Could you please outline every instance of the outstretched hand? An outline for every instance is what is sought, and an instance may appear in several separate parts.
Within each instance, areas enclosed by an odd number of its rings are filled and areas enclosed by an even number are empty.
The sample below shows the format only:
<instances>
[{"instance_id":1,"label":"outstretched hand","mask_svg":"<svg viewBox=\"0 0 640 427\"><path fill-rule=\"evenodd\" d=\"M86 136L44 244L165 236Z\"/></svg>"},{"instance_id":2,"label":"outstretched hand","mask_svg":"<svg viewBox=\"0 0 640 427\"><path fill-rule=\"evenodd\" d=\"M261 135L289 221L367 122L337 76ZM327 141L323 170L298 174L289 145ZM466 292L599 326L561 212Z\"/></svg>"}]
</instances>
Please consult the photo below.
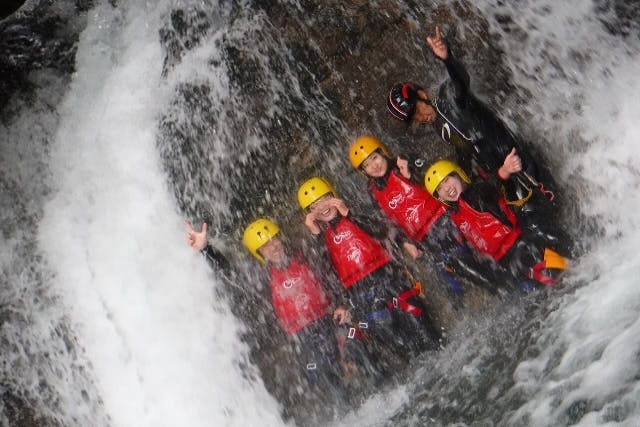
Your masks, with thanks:
<instances>
[{"instance_id":1,"label":"outstretched hand","mask_svg":"<svg viewBox=\"0 0 640 427\"><path fill-rule=\"evenodd\" d=\"M522 170L522 163L520 158L517 153L515 148L512 148L511 152L507 155L502 166L499 168L498 173L501 179L505 180L509 178L511 174L519 172Z\"/></svg>"},{"instance_id":2,"label":"outstretched hand","mask_svg":"<svg viewBox=\"0 0 640 427\"><path fill-rule=\"evenodd\" d=\"M190 246L198 251L202 251L206 247L208 242L207 237L208 224L203 223L200 231L194 230L193 226L189 221L185 220L184 223L187 229L188 233L187 239Z\"/></svg>"},{"instance_id":3,"label":"outstretched hand","mask_svg":"<svg viewBox=\"0 0 640 427\"><path fill-rule=\"evenodd\" d=\"M403 242L403 247L407 253L411 256L412 259L418 259L423 253L415 244L408 242Z\"/></svg>"},{"instance_id":4,"label":"outstretched hand","mask_svg":"<svg viewBox=\"0 0 640 427\"><path fill-rule=\"evenodd\" d=\"M409 164L408 160L398 157L396 163L401 175L407 179L411 179L411 173L409 168Z\"/></svg>"},{"instance_id":5,"label":"outstretched hand","mask_svg":"<svg viewBox=\"0 0 640 427\"><path fill-rule=\"evenodd\" d=\"M435 31L435 36L433 37L429 36L425 37L428 44L435 55L442 60L446 60L448 56L448 48L444 39L440 31L439 26L436 26Z\"/></svg>"},{"instance_id":6,"label":"outstretched hand","mask_svg":"<svg viewBox=\"0 0 640 427\"><path fill-rule=\"evenodd\" d=\"M333 320L338 322L340 326L341 325L347 324L351 324L352 320L351 312L343 306L340 306L334 311L333 316Z\"/></svg>"}]
</instances>

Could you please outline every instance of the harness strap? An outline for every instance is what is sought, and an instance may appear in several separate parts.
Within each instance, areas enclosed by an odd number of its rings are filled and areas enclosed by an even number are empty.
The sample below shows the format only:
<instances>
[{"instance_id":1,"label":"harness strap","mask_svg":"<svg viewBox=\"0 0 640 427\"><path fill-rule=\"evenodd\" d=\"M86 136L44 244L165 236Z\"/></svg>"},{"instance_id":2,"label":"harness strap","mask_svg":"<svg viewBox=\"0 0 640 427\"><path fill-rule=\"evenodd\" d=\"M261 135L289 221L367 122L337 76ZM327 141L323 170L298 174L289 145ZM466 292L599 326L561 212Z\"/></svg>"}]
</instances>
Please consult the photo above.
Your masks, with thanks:
<instances>
[{"instance_id":1,"label":"harness strap","mask_svg":"<svg viewBox=\"0 0 640 427\"><path fill-rule=\"evenodd\" d=\"M415 278L411 272L408 268L404 268L403 273L405 277L406 278L412 283L414 283L413 289L417 290L419 295L424 295L424 288L421 282L421 281L415 279Z\"/></svg>"},{"instance_id":2,"label":"harness strap","mask_svg":"<svg viewBox=\"0 0 640 427\"><path fill-rule=\"evenodd\" d=\"M420 291L415 287L406 291L391 300L387 304L391 310L396 309L400 309L414 315L418 317L423 315L423 310L416 306L409 303L408 302L409 299L416 296L420 294Z\"/></svg>"},{"instance_id":3,"label":"harness strap","mask_svg":"<svg viewBox=\"0 0 640 427\"><path fill-rule=\"evenodd\" d=\"M424 295L424 289L422 283L419 281L418 280L415 284L413 289L415 289L419 295Z\"/></svg>"},{"instance_id":4,"label":"harness strap","mask_svg":"<svg viewBox=\"0 0 640 427\"><path fill-rule=\"evenodd\" d=\"M555 199L555 195L553 191L545 189L544 185L541 183L540 182L538 186L540 190L540 191L549 198L550 201L552 201Z\"/></svg>"},{"instance_id":5,"label":"harness strap","mask_svg":"<svg viewBox=\"0 0 640 427\"><path fill-rule=\"evenodd\" d=\"M546 262L544 260L534 265L531 269L530 277L548 286L556 285L556 280L553 278L543 273L543 270L547 268Z\"/></svg>"},{"instance_id":6,"label":"harness strap","mask_svg":"<svg viewBox=\"0 0 640 427\"><path fill-rule=\"evenodd\" d=\"M504 187L502 187L502 192L505 199L507 205L512 206L521 207L527 203L531 198L533 195L533 190L527 186L523 186L528 190L528 194L522 198L514 200L508 200L506 197L506 191Z\"/></svg>"},{"instance_id":7,"label":"harness strap","mask_svg":"<svg viewBox=\"0 0 640 427\"><path fill-rule=\"evenodd\" d=\"M360 322L359 324L354 324L354 326L350 327L347 334L346 338L350 339L354 339L363 340L367 339L368 337L364 331L361 329L367 329L368 325L368 324L364 322ZM343 347L344 343L342 343Z\"/></svg>"},{"instance_id":8,"label":"harness strap","mask_svg":"<svg viewBox=\"0 0 640 427\"><path fill-rule=\"evenodd\" d=\"M528 173L524 171L520 171L517 175L521 175L528 180L531 184L535 186L539 189L541 193L548 197L551 202L556 198L554 192L545 188L544 184L538 181ZM526 186L520 178L519 180L522 184Z\"/></svg>"}]
</instances>

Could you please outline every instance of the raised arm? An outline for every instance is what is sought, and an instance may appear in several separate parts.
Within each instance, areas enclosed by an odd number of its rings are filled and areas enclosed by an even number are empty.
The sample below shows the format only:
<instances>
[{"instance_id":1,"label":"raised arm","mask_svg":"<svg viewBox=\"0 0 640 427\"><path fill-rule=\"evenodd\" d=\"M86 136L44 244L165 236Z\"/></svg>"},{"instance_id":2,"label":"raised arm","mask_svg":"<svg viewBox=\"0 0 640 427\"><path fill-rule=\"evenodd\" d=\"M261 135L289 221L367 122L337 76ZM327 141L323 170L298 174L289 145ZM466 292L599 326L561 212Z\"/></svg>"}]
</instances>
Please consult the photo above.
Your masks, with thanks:
<instances>
[{"instance_id":1,"label":"raised arm","mask_svg":"<svg viewBox=\"0 0 640 427\"><path fill-rule=\"evenodd\" d=\"M436 25L434 38L429 35L426 38L427 43L430 47L433 53L441 60L446 61L448 57L449 53L448 47L440 31L439 26Z\"/></svg>"},{"instance_id":2,"label":"raised arm","mask_svg":"<svg viewBox=\"0 0 640 427\"><path fill-rule=\"evenodd\" d=\"M456 100L463 100L469 90L470 78L464 67L454 56L450 51L443 36L438 26L436 26L435 33L433 37L427 35L426 40L434 55L443 61L446 67L454 87Z\"/></svg>"},{"instance_id":3,"label":"raised arm","mask_svg":"<svg viewBox=\"0 0 640 427\"><path fill-rule=\"evenodd\" d=\"M208 243L207 235L208 227L207 223L203 223L200 231L195 230L192 225L189 221L185 220L184 223L187 230L187 238L189 245L196 250L201 251L205 249Z\"/></svg>"},{"instance_id":4,"label":"raised arm","mask_svg":"<svg viewBox=\"0 0 640 427\"><path fill-rule=\"evenodd\" d=\"M185 220L184 223L188 233L187 238L189 246L202 253L210 264L214 269L228 271L230 266L228 261L222 253L208 244L207 231L208 233L208 224L203 223L200 231L195 230L190 222Z\"/></svg>"},{"instance_id":5,"label":"raised arm","mask_svg":"<svg viewBox=\"0 0 640 427\"><path fill-rule=\"evenodd\" d=\"M522 163L520 158L517 153L515 148L512 148L511 152L507 155L502 166L498 170L498 176L503 180L509 179L512 174L520 172L522 169Z\"/></svg>"}]
</instances>

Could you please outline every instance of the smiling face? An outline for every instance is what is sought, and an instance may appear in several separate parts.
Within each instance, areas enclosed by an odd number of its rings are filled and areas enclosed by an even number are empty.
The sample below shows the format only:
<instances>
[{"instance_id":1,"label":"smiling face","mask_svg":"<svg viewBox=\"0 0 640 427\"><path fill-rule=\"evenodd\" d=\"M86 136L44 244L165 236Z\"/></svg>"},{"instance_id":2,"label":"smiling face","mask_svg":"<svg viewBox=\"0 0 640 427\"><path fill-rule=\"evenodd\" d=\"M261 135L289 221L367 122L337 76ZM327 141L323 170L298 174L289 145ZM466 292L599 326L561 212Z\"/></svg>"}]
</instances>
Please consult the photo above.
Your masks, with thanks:
<instances>
[{"instance_id":1,"label":"smiling face","mask_svg":"<svg viewBox=\"0 0 640 427\"><path fill-rule=\"evenodd\" d=\"M267 262L273 263L277 265L285 262L286 256L283 243L281 239L278 236L274 237L268 242L258 249L258 251Z\"/></svg>"},{"instance_id":2,"label":"smiling face","mask_svg":"<svg viewBox=\"0 0 640 427\"><path fill-rule=\"evenodd\" d=\"M383 155L377 151L375 151L364 160L362 164L363 171L370 177L377 178L385 176L388 168L388 159Z\"/></svg>"},{"instance_id":3,"label":"smiling face","mask_svg":"<svg viewBox=\"0 0 640 427\"><path fill-rule=\"evenodd\" d=\"M464 186L462 180L456 173L452 173L445 178L436 189L436 195L441 199L447 202L457 202L463 190Z\"/></svg>"},{"instance_id":4,"label":"smiling face","mask_svg":"<svg viewBox=\"0 0 640 427\"><path fill-rule=\"evenodd\" d=\"M338 211L336 207L333 202L333 196L330 194L326 194L312 204L310 205L309 209L314 215L316 219L322 222L329 222L335 218L338 214Z\"/></svg>"}]
</instances>

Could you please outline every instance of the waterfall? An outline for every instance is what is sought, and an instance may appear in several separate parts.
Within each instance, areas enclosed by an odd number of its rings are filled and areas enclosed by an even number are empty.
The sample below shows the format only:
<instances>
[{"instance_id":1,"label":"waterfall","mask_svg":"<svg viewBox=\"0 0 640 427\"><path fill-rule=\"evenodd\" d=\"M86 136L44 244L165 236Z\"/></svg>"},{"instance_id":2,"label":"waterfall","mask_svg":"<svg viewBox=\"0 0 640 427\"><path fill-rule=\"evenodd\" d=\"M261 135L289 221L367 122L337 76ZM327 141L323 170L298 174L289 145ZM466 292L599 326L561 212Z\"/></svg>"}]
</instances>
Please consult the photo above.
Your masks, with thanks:
<instances>
[{"instance_id":1,"label":"waterfall","mask_svg":"<svg viewBox=\"0 0 640 427\"><path fill-rule=\"evenodd\" d=\"M1 424L140 426L326 424L349 425L633 425L639 414L640 291L635 280L640 272L638 249L640 161L636 145L640 95L637 8L624 2L480 1L422 5L411 1L381 2L221 1L162 1L58 3L54 12L66 17L48 37L21 36L25 27L51 28L53 21L32 17L0 29L30 47L11 59L29 69L24 79L6 79L16 89L1 107L0 194L3 242L0 257ZM287 338L273 324L262 271L240 244L241 229L258 215L278 219L293 242L308 239L295 199L296 185L317 172L331 177L343 196L362 212L373 212L360 175L349 166L345 151L355 136L374 132L396 151L408 150L434 158L451 153L430 135L398 127L384 112L384 92L395 80L412 79L434 85L444 78L444 67L431 57L422 37L438 22L471 74L473 91L534 147L561 185L563 222L582 248L560 287L524 297L491 302L481 313L460 315L443 350L417 358L399 382L371 392L361 407L347 408L333 421L315 417L315 409L296 405L305 395L286 381L290 367L277 365ZM223 251L240 273L230 281L215 272L185 242L184 219L209 222L212 243ZM39 4L33 0L22 7L25 14ZM55 56L74 59L55 64Z\"/></svg>"}]
</instances>

